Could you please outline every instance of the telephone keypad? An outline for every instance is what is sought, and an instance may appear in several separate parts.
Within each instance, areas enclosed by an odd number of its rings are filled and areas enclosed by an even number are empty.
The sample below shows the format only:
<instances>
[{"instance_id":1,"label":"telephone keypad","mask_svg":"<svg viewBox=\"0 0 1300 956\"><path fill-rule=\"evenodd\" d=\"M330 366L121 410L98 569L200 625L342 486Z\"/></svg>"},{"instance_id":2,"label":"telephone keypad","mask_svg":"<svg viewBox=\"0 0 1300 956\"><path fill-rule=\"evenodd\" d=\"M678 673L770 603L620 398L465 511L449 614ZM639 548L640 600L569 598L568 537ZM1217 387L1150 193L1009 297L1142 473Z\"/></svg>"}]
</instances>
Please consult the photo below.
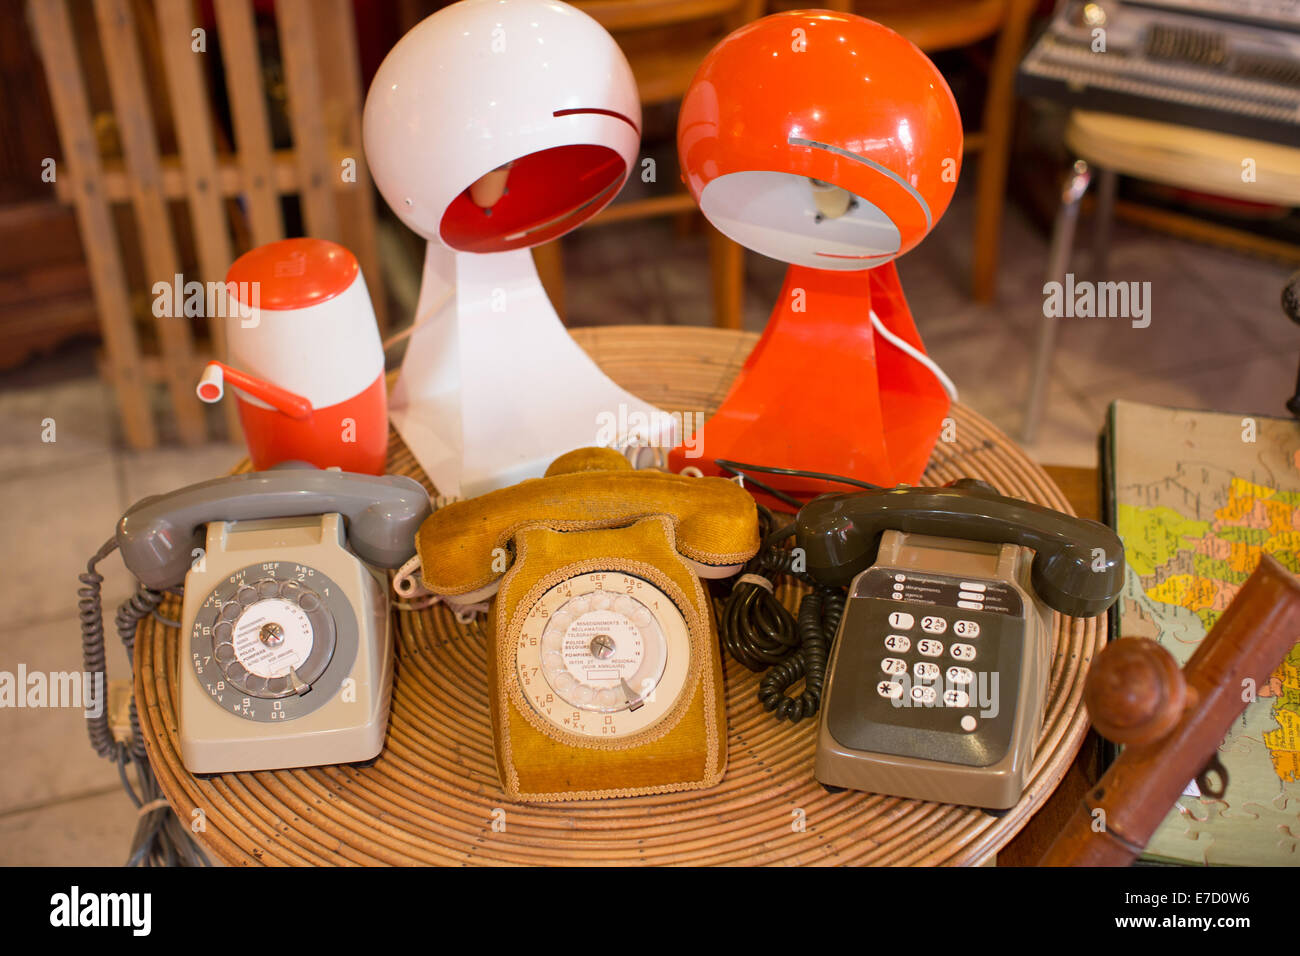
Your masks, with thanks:
<instances>
[{"instance_id":1,"label":"telephone keypad","mask_svg":"<svg viewBox=\"0 0 1300 956\"><path fill-rule=\"evenodd\" d=\"M1025 608L1019 592L1005 581L973 582L927 573L875 568L858 577L851 592L840 634L836 668L871 677L860 690L845 684L827 703L827 728L841 744L861 751L923 757L966 766L988 766L1003 758L1010 748L1024 650ZM921 636L914 640L906 633L915 627Z\"/></svg>"}]
</instances>

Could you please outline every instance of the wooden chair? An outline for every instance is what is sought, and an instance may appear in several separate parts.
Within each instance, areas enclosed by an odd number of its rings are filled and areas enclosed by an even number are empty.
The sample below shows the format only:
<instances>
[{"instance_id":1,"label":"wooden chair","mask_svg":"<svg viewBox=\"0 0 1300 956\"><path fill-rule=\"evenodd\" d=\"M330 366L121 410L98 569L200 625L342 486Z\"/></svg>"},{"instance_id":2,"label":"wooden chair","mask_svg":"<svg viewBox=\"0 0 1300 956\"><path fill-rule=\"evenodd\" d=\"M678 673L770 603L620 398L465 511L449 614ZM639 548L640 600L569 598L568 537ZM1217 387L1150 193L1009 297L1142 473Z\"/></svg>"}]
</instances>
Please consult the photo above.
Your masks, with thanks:
<instances>
[{"instance_id":1,"label":"wooden chair","mask_svg":"<svg viewBox=\"0 0 1300 956\"><path fill-rule=\"evenodd\" d=\"M159 435L150 400L153 386L165 385L179 438L188 445L208 440L208 420L194 390L205 360L226 355L222 321L209 319L208 341L196 340L187 319L155 318L148 304L154 283L182 274L185 281L221 281L239 252L286 236L280 196L297 194L307 234L340 242L356 255L369 282L381 328L387 312L379 278L373 199L361 145L361 90L351 0L276 0L275 11L293 149L274 149L252 0L213 0L217 37L211 37L192 0L93 0L94 25L87 24L86 8L59 0L28 0L28 18L43 62L63 152L54 186L59 197L74 206L90 270L106 353L104 372L115 390L127 441L135 449L155 446ZM219 44L235 143L215 121L208 85ZM115 128L122 153L105 152L96 126ZM239 434L233 402L225 402L228 430ZM107 79L106 92L94 83L101 58ZM157 348L147 353L141 343L156 339ZM179 203L187 209L189 219L174 214Z\"/></svg>"},{"instance_id":2,"label":"wooden chair","mask_svg":"<svg viewBox=\"0 0 1300 956\"><path fill-rule=\"evenodd\" d=\"M843 12L852 12L884 24L929 53L970 46L996 34L997 38L990 67L981 129L966 132L964 152L981 152L976 198L971 290L976 301L989 302L995 298L1003 206L1014 113L1014 78L1035 0L823 0L822 7ZM781 0L771 5L779 9L793 9L804 5Z\"/></svg>"},{"instance_id":3,"label":"wooden chair","mask_svg":"<svg viewBox=\"0 0 1300 956\"><path fill-rule=\"evenodd\" d=\"M593 17L612 33L629 59L643 106L680 100L704 57L723 36L762 14L762 0L570 0L573 4ZM715 325L738 330L742 326L744 270L743 249L708 225ZM697 210L693 198L684 189L668 194L615 202L590 221L590 226L661 216L691 214ZM561 246L558 240L534 250L539 273L557 311L563 316L564 286ZM659 171L658 179L677 182L677 172Z\"/></svg>"}]
</instances>

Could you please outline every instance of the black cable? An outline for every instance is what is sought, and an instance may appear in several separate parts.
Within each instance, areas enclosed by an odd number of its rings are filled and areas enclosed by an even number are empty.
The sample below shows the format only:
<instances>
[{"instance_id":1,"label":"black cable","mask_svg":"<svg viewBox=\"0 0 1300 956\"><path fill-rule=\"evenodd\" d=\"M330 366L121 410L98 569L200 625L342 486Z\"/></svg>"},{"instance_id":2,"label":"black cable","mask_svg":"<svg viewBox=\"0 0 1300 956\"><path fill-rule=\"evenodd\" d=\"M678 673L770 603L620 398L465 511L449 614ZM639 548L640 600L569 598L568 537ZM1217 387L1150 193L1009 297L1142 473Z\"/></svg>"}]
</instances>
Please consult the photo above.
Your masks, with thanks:
<instances>
[{"instance_id":1,"label":"black cable","mask_svg":"<svg viewBox=\"0 0 1300 956\"><path fill-rule=\"evenodd\" d=\"M756 471L764 473L795 477L811 478L845 484L870 490L887 490L884 486L841 475L780 467L755 465L723 459L715 459L715 464L722 468L735 474L742 474L746 471ZM746 475L746 480L753 480Z\"/></svg>"},{"instance_id":2,"label":"black cable","mask_svg":"<svg viewBox=\"0 0 1300 956\"><path fill-rule=\"evenodd\" d=\"M758 697L765 709L774 713L778 719L788 719L793 723L817 714L820 706L830 648L843 613L846 599L842 589L820 587L804 595L799 607L798 626L800 641L799 651L767 673L760 682ZM804 682L803 692L795 697L787 696L786 691L802 678Z\"/></svg>"},{"instance_id":3,"label":"black cable","mask_svg":"<svg viewBox=\"0 0 1300 956\"><path fill-rule=\"evenodd\" d=\"M97 755L115 761L124 790L137 809L157 804L139 817L128 854L127 866L210 866L209 860L193 840L189 831L167 803L158 803L164 796L148 761L133 694L130 703L130 741L115 740L111 729L108 703L102 596L103 577L96 567L117 548L116 539L109 539L88 562L86 572L79 575L78 604L85 672L97 676L104 693L99 715L86 717L91 744ZM133 672L133 653L135 634L140 621L154 614L166 595L141 584L133 595L119 606L114 622ZM128 771L133 765L137 783L132 785Z\"/></svg>"},{"instance_id":4,"label":"black cable","mask_svg":"<svg viewBox=\"0 0 1300 956\"><path fill-rule=\"evenodd\" d=\"M734 581L730 595L725 599L718 623L721 642L733 659L754 672L771 668L760 682L758 697L764 708L795 723L818 712L830 648L846 603L843 589L820 586L803 570L796 570L799 555L782 545L794 532L794 524L775 528L776 518L770 510L759 505L760 530L763 536L759 550ZM773 578L786 574L815 587L801 599L797 620L776 596ZM804 682L803 693L789 698L785 692L802 678ZM752 580L744 580L746 574L765 579L771 586Z\"/></svg>"}]
</instances>

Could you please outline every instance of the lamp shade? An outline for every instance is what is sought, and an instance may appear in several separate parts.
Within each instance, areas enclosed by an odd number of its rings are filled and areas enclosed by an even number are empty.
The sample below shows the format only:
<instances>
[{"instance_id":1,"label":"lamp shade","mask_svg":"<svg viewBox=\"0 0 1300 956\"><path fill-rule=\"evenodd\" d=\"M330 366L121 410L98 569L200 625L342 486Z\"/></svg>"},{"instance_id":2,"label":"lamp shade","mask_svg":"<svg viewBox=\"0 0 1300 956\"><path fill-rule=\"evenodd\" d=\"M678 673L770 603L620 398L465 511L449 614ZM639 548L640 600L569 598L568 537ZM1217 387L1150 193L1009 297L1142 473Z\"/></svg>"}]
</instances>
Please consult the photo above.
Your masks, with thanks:
<instances>
[{"instance_id":1,"label":"lamp shade","mask_svg":"<svg viewBox=\"0 0 1300 956\"><path fill-rule=\"evenodd\" d=\"M830 270L861 270L888 262L915 246L943 215L955 190L963 144L960 115L949 87L933 63L911 42L880 24L855 15L820 11L799 11L768 16L733 32L716 46L701 65L682 103L677 143L684 181L707 218L724 234L748 248L788 263Z\"/></svg>"},{"instance_id":2,"label":"lamp shade","mask_svg":"<svg viewBox=\"0 0 1300 956\"><path fill-rule=\"evenodd\" d=\"M461 0L424 19L397 43L379 67L368 93L363 116L363 144L372 175L385 200L408 226L423 237L461 252L488 253L531 247L565 234L605 206L618 192L631 170L639 144L640 106L631 69L612 37L590 16L559 0Z\"/></svg>"}]
</instances>

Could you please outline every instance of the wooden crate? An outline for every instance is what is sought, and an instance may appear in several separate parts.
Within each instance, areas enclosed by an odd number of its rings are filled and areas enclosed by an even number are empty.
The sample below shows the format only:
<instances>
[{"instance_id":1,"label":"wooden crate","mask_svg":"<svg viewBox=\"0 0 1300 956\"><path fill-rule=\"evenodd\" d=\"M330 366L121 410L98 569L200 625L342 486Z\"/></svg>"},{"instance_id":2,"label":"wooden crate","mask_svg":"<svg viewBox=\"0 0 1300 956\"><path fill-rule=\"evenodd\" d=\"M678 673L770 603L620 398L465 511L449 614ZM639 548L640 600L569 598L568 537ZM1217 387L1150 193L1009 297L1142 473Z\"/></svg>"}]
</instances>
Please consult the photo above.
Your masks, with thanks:
<instances>
[{"instance_id":1,"label":"wooden crate","mask_svg":"<svg viewBox=\"0 0 1300 956\"><path fill-rule=\"evenodd\" d=\"M155 281L222 281L231 262L247 248L286 237L281 196L297 195L306 234L339 242L355 253L372 291L381 331L387 324L377 256L374 199L361 145L361 85L351 0L276 0L274 27L283 68L291 147L274 149L253 0L213 0L215 31L203 23L192 0L93 0L93 29L77 31L74 15L84 10L64 0L28 0L28 18L44 66L62 148L55 188L60 199L74 207L89 266L105 349L103 371L115 389L126 440L134 448L153 447L160 436L152 399L161 386L180 441L192 445L209 440L209 420L194 391L202 366L210 357L225 357L224 327L218 318L197 332L183 319L154 317L149 304ZM214 56L222 58L233 143L217 120L211 86ZM237 435L233 402L226 402L227 428ZM107 112L92 110L97 95L106 101ZM96 88L101 65L107 91Z\"/></svg>"}]
</instances>

